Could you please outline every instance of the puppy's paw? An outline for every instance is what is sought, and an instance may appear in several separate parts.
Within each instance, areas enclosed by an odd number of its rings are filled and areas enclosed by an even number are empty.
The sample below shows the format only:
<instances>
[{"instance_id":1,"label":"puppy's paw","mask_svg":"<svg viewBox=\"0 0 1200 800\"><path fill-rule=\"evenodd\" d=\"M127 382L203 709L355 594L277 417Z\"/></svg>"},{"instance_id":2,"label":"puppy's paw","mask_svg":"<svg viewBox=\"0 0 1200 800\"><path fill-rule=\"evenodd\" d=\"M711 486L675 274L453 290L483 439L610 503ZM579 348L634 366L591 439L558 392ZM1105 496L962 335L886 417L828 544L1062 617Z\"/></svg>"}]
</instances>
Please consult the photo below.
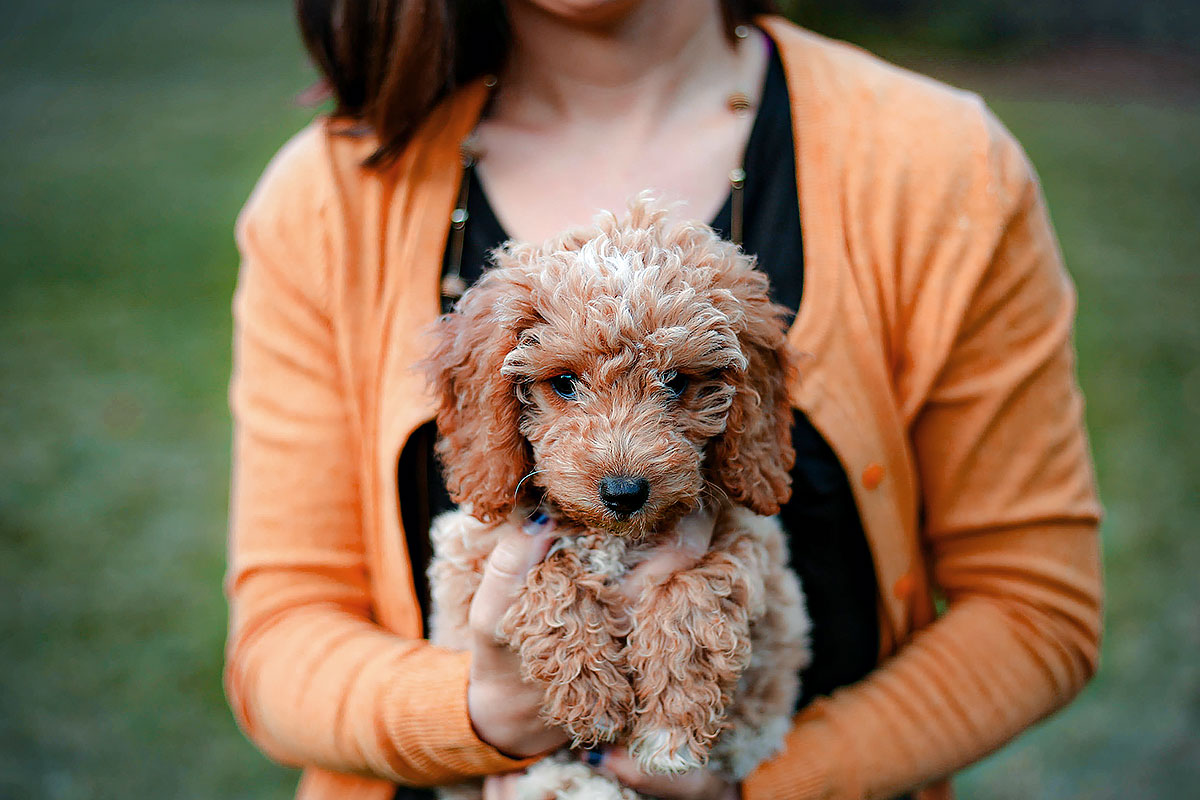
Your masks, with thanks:
<instances>
[{"instance_id":1,"label":"puppy's paw","mask_svg":"<svg viewBox=\"0 0 1200 800\"><path fill-rule=\"evenodd\" d=\"M516 783L516 800L546 800L551 797L557 800L638 800L639 796L632 790L622 786L614 778L595 771L564 751L560 752L529 767Z\"/></svg>"},{"instance_id":2,"label":"puppy's paw","mask_svg":"<svg viewBox=\"0 0 1200 800\"><path fill-rule=\"evenodd\" d=\"M637 731L629 744L629 751L636 761L640 770L648 774L679 774L703 766L707 759L707 754L695 746L693 738L683 731L659 728Z\"/></svg>"},{"instance_id":3,"label":"puppy's paw","mask_svg":"<svg viewBox=\"0 0 1200 800\"><path fill-rule=\"evenodd\" d=\"M613 663L602 661L596 661L586 665L577 663L559 675L560 679L549 684L546 691L543 713L548 722L563 728L573 739L572 747L592 747L602 743L614 742L625 731L634 703L634 693L629 681Z\"/></svg>"}]
</instances>

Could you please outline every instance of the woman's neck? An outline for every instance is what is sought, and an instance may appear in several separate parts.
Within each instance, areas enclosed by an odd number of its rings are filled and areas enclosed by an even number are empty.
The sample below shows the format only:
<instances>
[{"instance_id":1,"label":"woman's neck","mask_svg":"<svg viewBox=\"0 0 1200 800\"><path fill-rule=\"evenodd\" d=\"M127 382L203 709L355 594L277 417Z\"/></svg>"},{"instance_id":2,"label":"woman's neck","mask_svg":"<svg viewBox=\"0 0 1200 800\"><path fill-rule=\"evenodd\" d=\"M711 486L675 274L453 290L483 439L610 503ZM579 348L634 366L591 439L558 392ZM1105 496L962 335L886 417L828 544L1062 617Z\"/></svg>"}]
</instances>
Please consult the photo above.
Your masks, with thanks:
<instances>
[{"instance_id":1,"label":"woman's neck","mask_svg":"<svg viewBox=\"0 0 1200 800\"><path fill-rule=\"evenodd\" d=\"M746 72L745 59L728 43L718 0L693 0L683 3L666 0L647 0L591 18L549 13L528 0L510 0L509 9L513 37L510 57L501 81L495 112L517 125L535 128L569 121L602 123L606 120L642 118L649 124L670 116L673 110L691 106L708 95L722 97L742 86Z\"/></svg>"}]
</instances>

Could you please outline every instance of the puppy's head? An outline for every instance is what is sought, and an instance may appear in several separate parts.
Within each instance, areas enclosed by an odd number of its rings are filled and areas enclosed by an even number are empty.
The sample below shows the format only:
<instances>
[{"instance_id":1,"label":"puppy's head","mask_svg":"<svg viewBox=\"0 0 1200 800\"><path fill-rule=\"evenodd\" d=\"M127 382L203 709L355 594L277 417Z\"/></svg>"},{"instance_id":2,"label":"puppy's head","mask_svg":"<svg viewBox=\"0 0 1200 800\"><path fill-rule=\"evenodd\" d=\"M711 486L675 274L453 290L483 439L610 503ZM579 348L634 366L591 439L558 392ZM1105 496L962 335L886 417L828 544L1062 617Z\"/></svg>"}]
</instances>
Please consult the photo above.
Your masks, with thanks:
<instances>
[{"instance_id":1,"label":"puppy's head","mask_svg":"<svg viewBox=\"0 0 1200 800\"><path fill-rule=\"evenodd\" d=\"M439 400L439 450L451 496L481 520L497 520L519 503L548 500L573 522L636 538L648 535L700 504L725 497L760 514L775 514L788 495L793 454L790 442L791 411L785 389L785 310L769 302L766 277L754 269L752 260L700 224L669 224L665 212L640 198L623 221L607 214L592 228L576 230L540 246L511 245L495 254L496 264L438 325L430 369Z\"/></svg>"}]
</instances>

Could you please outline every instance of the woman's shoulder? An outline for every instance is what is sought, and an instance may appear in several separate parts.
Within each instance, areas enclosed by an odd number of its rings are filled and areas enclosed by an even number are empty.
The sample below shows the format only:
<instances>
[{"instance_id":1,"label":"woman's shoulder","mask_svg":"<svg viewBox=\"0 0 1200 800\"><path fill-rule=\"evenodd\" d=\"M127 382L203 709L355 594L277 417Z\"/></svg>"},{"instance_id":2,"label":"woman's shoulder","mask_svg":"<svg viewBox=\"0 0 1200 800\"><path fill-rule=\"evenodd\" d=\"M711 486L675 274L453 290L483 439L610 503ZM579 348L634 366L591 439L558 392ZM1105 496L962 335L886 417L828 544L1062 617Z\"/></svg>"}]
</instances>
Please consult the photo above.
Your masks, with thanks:
<instances>
[{"instance_id":1,"label":"woman's shoulder","mask_svg":"<svg viewBox=\"0 0 1200 800\"><path fill-rule=\"evenodd\" d=\"M369 150L369 144L339 134L330 119L319 116L285 142L269 161L237 217L234 233L242 256L242 281L251 281L254 273L271 273L277 285L286 285L323 312L328 312L332 282L346 226L345 188L352 182L364 180L364 171L358 166Z\"/></svg>"},{"instance_id":2,"label":"woman's shoulder","mask_svg":"<svg viewBox=\"0 0 1200 800\"><path fill-rule=\"evenodd\" d=\"M764 26L780 49L802 135L817 136L825 145L826 156L844 171L875 182L888 176L919 189L937 183L963 185L979 181L1024 182L1032 173L1022 148L977 93L956 87L889 62L853 44L827 38L777 17L763 19Z\"/></svg>"},{"instance_id":3,"label":"woman's shoulder","mask_svg":"<svg viewBox=\"0 0 1200 800\"><path fill-rule=\"evenodd\" d=\"M344 126L323 115L316 118L286 141L269 161L245 205L241 217L265 215L273 217L295 218L300 222L322 209L340 188L364 178L366 172L361 166L362 162L375 149L371 137L344 130Z\"/></svg>"},{"instance_id":4,"label":"woman's shoulder","mask_svg":"<svg viewBox=\"0 0 1200 800\"><path fill-rule=\"evenodd\" d=\"M849 284L860 288L867 305L882 322L890 348L913 348L917 334L953 338L958 322L973 311L966 307L986 279L1019 280L1019 272L1033 264L1056 276L1061 268L1056 246L1041 221L1045 214L1036 174L1023 149L977 95L893 65L857 47L778 21L767 29L780 48L792 98L802 187L827 195L818 200L827 208L847 210L817 217L805 235L822 233L831 241L852 243L847 261L859 278ZM1015 220L1033 231L1023 260L1013 255L1017 250L1012 228ZM945 341L924 347L926 353L943 352ZM905 358L923 359L915 350Z\"/></svg>"},{"instance_id":5,"label":"woman's shoulder","mask_svg":"<svg viewBox=\"0 0 1200 800\"><path fill-rule=\"evenodd\" d=\"M354 120L320 115L289 139L269 162L239 217L239 224L247 218L260 217L284 220L303 226L321 219L346 236L357 230L369 236L375 235L370 223L379 224L370 207L373 198L383 202L407 190L418 192L452 183L459 159L459 142L472 128L485 92L480 81L450 95L431 112L409 142L395 156L371 167L367 164L379 148L379 139L367 126Z\"/></svg>"},{"instance_id":6,"label":"woman's shoulder","mask_svg":"<svg viewBox=\"0 0 1200 800\"><path fill-rule=\"evenodd\" d=\"M934 224L944 213L973 212L980 219L1001 214L1036 183L1033 169L1019 144L976 93L955 87L888 62L856 46L819 35L779 18L768 18L764 26L779 47L788 77L801 152L816 153L834 173L833 184L846 192L895 204L891 211L911 217L917 208L926 208L925 221ZM819 141L821 146L805 150L803 137ZM888 207L871 202L878 214L887 214Z\"/></svg>"},{"instance_id":7,"label":"woman's shoulder","mask_svg":"<svg viewBox=\"0 0 1200 800\"><path fill-rule=\"evenodd\" d=\"M915 124L932 122L946 124L961 123L987 114L986 106L976 93L956 87L890 62L854 44L829 38L796 25L780 16L763 19L764 26L778 47L788 71L794 95L800 95L804 105L833 116L830 121L844 123L893 120L900 129L922 132Z\"/></svg>"}]
</instances>

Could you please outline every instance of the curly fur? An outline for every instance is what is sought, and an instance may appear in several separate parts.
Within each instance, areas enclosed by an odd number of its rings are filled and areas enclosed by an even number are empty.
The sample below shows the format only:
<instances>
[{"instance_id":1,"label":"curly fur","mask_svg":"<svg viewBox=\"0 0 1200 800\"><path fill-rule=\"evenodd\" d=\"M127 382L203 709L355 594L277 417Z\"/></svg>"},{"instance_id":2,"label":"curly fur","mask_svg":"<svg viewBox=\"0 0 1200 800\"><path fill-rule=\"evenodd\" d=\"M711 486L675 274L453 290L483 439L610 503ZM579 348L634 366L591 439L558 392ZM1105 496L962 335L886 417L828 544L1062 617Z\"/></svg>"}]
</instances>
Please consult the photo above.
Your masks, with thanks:
<instances>
[{"instance_id":1,"label":"curly fur","mask_svg":"<svg viewBox=\"0 0 1200 800\"><path fill-rule=\"evenodd\" d=\"M775 515L790 493L791 450L784 312L768 299L767 280L749 258L701 224L669 224L665 211L643 196L632 204L627 219L603 214L594 227L575 230L539 246L512 244L494 254L496 264L439 324L429 370L439 398L439 449L449 490L462 509L440 518L434 527L432 638L441 645L463 646L469 607L499 521L538 505L554 513L564 536L533 571L498 632L521 657L525 678L545 686L544 717L572 735L575 746L624 741L645 772L680 772L709 762L738 779L779 748L799 688L797 673L808 660L808 620ZM668 534L680 517L702 505L717 522L709 552L694 566L669 575L629 607L617 589L620 578ZM554 784L553 797L617 797L559 758L529 772L529 787ZM634 513L616 513L603 502L598 486L612 475L644 478L650 486L644 505ZM566 400L552 389L552 378L575 375L575 397Z\"/></svg>"}]
</instances>

